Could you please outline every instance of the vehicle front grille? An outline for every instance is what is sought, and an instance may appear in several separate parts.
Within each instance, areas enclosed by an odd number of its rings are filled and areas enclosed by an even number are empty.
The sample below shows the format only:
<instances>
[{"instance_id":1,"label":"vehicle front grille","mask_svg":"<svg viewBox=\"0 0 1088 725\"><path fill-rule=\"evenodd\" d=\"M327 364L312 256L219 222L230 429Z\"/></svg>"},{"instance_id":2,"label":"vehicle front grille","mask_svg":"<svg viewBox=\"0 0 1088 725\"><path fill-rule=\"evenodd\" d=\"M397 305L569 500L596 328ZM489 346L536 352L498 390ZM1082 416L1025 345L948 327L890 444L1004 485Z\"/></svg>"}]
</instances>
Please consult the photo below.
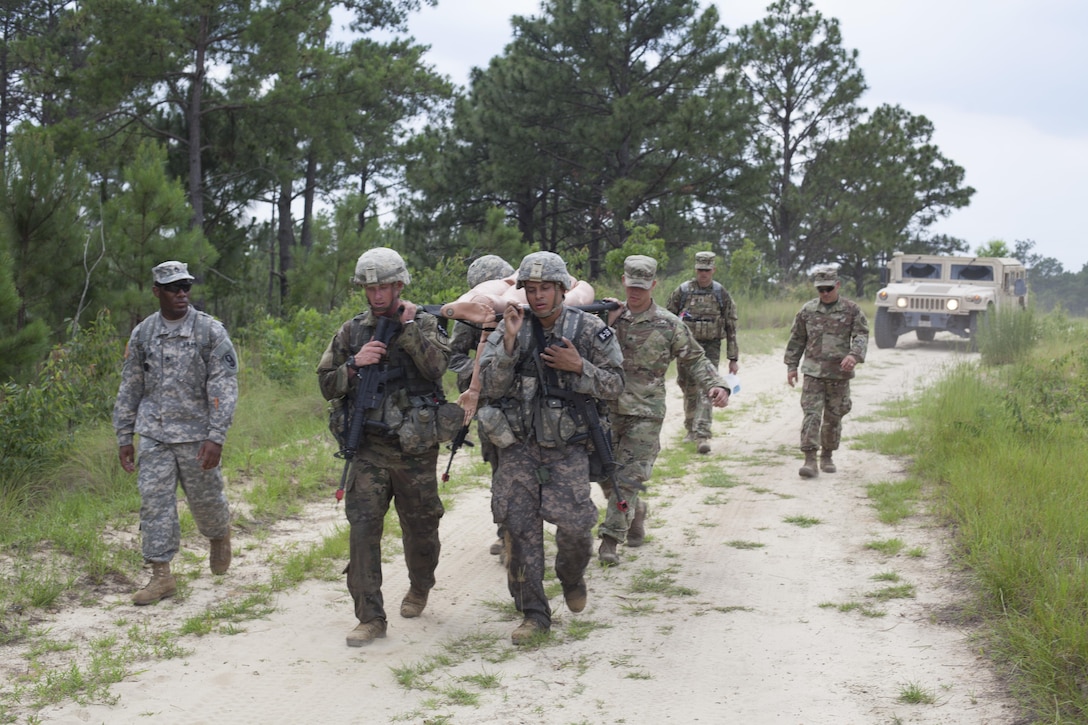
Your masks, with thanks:
<instances>
[{"instance_id":1,"label":"vehicle front grille","mask_svg":"<svg viewBox=\"0 0 1088 725\"><path fill-rule=\"evenodd\" d=\"M945 299L941 298L909 297L909 304L907 309L912 310L941 311L945 311Z\"/></svg>"}]
</instances>

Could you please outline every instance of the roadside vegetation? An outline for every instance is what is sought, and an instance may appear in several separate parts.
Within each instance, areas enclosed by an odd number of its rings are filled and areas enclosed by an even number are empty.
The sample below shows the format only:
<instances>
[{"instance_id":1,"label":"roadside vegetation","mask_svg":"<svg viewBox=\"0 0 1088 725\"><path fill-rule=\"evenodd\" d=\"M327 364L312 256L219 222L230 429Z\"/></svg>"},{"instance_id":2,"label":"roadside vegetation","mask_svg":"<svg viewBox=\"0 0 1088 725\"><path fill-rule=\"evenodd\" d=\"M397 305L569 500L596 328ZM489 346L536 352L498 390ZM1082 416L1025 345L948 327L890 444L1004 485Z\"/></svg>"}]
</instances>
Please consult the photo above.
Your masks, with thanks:
<instances>
[{"instance_id":1,"label":"roadside vegetation","mask_svg":"<svg viewBox=\"0 0 1088 725\"><path fill-rule=\"evenodd\" d=\"M1080 723L1088 721L1088 693L1083 684L1088 667L1088 623L1084 617L1088 591L1088 525L1084 514L1088 493L1088 445L1088 348L1084 343L1087 326L1083 320L1071 320L1059 310L1045 315L998 315L979 340L981 362L953 369L906 412L906 426L884 437L884 452L913 457L913 477L926 488L922 496L948 525L956 557L974 581L973 610L962 613L965 618L982 618L989 636L983 646L1005 670L1014 692L1041 723ZM902 510L904 497L884 495L882 516ZM889 543L876 542L872 548L890 548Z\"/></svg>"}]
</instances>

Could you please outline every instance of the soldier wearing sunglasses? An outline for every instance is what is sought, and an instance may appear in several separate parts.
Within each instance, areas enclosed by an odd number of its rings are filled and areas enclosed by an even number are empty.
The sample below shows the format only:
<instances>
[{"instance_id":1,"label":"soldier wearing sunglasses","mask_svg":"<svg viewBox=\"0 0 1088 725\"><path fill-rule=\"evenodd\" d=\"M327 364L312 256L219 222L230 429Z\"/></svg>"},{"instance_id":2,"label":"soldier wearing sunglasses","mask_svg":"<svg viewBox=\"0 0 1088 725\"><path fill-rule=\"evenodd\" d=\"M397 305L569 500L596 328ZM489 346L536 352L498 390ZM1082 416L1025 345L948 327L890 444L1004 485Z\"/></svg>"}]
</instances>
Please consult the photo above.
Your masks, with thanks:
<instances>
[{"instance_id":1,"label":"soldier wearing sunglasses","mask_svg":"<svg viewBox=\"0 0 1088 725\"><path fill-rule=\"evenodd\" d=\"M868 324L865 315L857 304L840 296L840 280L836 268L822 268L814 273L814 283L819 297L806 303L795 317L784 358L787 369L787 382L792 387L797 383L799 365L804 376L801 399L803 418L800 447L806 459L798 473L803 478L815 478L822 471L832 473L837 471L832 454L840 445L842 418L851 410L850 385L857 364L864 362L868 338ZM816 460L817 449L820 453L819 469Z\"/></svg>"},{"instance_id":2,"label":"soldier wearing sunglasses","mask_svg":"<svg viewBox=\"0 0 1088 725\"><path fill-rule=\"evenodd\" d=\"M152 565L151 581L132 596L135 605L149 605L176 593L176 581L169 567L180 546L180 527L175 496L180 483L199 532L210 540L209 566L214 575L226 573L231 561L230 514L220 467L222 448L232 420L238 394L236 354L225 327L211 316L191 307L189 295L194 279L183 262L168 261L153 267L153 293L159 303L159 311L145 318L131 333L122 370L122 379L112 415L122 468L131 474L139 466L138 486L141 497L140 523L143 558ZM133 441L138 434L138 455Z\"/></svg>"}]
</instances>

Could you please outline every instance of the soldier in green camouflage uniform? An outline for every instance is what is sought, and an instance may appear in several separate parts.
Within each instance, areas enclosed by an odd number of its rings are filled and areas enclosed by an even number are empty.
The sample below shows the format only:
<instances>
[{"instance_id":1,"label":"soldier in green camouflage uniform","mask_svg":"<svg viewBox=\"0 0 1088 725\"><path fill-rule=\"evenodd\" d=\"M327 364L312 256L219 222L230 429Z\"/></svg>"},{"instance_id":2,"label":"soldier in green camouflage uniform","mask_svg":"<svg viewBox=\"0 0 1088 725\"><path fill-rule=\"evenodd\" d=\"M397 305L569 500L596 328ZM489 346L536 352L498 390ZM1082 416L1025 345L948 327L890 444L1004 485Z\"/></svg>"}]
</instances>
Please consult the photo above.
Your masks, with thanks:
<instances>
[{"instance_id":1,"label":"soldier in green camouflage uniform","mask_svg":"<svg viewBox=\"0 0 1088 725\"><path fill-rule=\"evenodd\" d=\"M474 355L481 340L481 331L479 327L462 321L456 321L450 340L450 350L449 369L457 373L457 385L459 392L463 393L469 388L475 364ZM510 264L497 255L484 255L472 262L467 271L468 284L471 289L484 282L508 277L514 270ZM481 454L485 462L490 463L493 475L498 465L497 448L484 436L480 436ZM490 546L491 555L501 555L503 534L500 526L497 532L498 540Z\"/></svg>"},{"instance_id":2,"label":"soldier in green camouflage uniform","mask_svg":"<svg viewBox=\"0 0 1088 725\"><path fill-rule=\"evenodd\" d=\"M592 529L599 515L591 498L589 460L584 428L572 415L568 401L544 394L542 383L596 399L615 400L624 387L621 355L614 333L597 317L563 305L564 295L573 283L561 258L552 252L538 252L527 255L519 267L516 284L525 289L530 313L515 305L507 308L497 330L490 335L481 360L481 398L490 401L477 412L483 430L499 448L499 466L492 480L492 510L495 521L503 526L508 588L524 621L512 634L512 641L519 645L550 629L551 611L543 582L545 568L543 521L555 523L557 552L555 567L568 608L576 613L585 607L587 593L583 573L592 555Z\"/></svg>"},{"instance_id":3,"label":"soldier in green camouflage uniform","mask_svg":"<svg viewBox=\"0 0 1088 725\"><path fill-rule=\"evenodd\" d=\"M647 504L638 497L639 489L650 477L660 446L660 432L666 411L665 375L672 360L677 360L678 365L715 407L727 406L729 389L686 326L673 314L653 303L652 292L656 285L657 261L648 256L632 255L625 260L623 280L627 295L626 303L608 316L610 324L615 330L623 357L625 387L611 416L614 457L622 472L616 482L629 507L627 513L617 510L611 479L602 483L609 502L606 515L598 530L602 542L598 554L601 562L610 565L618 564L617 543L636 548L643 543Z\"/></svg>"},{"instance_id":4,"label":"soldier in green camouflage uniform","mask_svg":"<svg viewBox=\"0 0 1088 725\"><path fill-rule=\"evenodd\" d=\"M139 434L138 485L141 497L140 523L143 558L152 564L152 577L148 585L134 594L133 604L149 605L176 593L176 582L169 565L181 545L176 493L179 482L199 532L211 540L210 567L214 574L225 574L231 561L230 516L220 464L222 449L237 403L237 356L226 330L218 320L190 306L189 293L194 279L183 262L167 261L153 268L153 293L159 301L160 311L144 319L132 332L125 354L121 382L113 412L113 425L117 435L121 466L129 474L136 469L134 434Z\"/></svg>"},{"instance_id":5,"label":"soldier in green camouflage uniform","mask_svg":"<svg viewBox=\"0 0 1088 725\"><path fill-rule=\"evenodd\" d=\"M803 418L800 449L805 453L805 461L798 473L802 478L818 477L816 450L821 449L819 469L829 473L836 470L832 455L840 443L842 418L851 410L850 379L854 377L856 365L863 362L867 351L868 325L866 317L857 304L840 296L841 283L835 268L825 268L815 272L814 281L819 297L806 303L795 317L784 358L787 369L787 382L791 387L795 385L802 356L804 360L801 370L804 376L801 399Z\"/></svg>"},{"instance_id":6,"label":"soldier in green camouflage uniform","mask_svg":"<svg viewBox=\"0 0 1088 725\"><path fill-rule=\"evenodd\" d=\"M722 339L726 339L726 349L729 373L736 374L739 369L739 353L737 341L737 314L735 305L730 295L713 277L715 269L715 255L711 252L698 252L695 256L695 278L682 283L668 298L666 308L681 319L689 328L716 370L719 366ZM679 368L677 381L684 394L686 440L696 442L698 453L710 453L712 410L708 399L697 381L690 377L684 369Z\"/></svg>"},{"instance_id":7,"label":"soldier in green camouflage uniform","mask_svg":"<svg viewBox=\"0 0 1088 725\"><path fill-rule=\"evenodd\" d=\"M382 593L381 544L384 519L391 501L395 504L402 531L402 543L411 586L401 603L401 617L418 617L425 608L440 554L439 523L445 511L439 496L436 469L440 440L449 440L461 424L460 407L444 404L441 386L449 355L447 339L438 319L399 296L411 279L401 256L389 248L373 248L358 259L354 281L365 288L369 309L343 324L323 354L317 369L321 394L331 402L334 432L342 431L351 418L358 369L380 364L388 378L379 408L369 413L364 440L353 457L345 485L345 513L350 526L350 550L346 578L359 624L347 637L347 646L361 646L386 635L387 622ZM388 345L374 338L379 315L396 321L400 328Z\"/></svg>"}]
</instances>

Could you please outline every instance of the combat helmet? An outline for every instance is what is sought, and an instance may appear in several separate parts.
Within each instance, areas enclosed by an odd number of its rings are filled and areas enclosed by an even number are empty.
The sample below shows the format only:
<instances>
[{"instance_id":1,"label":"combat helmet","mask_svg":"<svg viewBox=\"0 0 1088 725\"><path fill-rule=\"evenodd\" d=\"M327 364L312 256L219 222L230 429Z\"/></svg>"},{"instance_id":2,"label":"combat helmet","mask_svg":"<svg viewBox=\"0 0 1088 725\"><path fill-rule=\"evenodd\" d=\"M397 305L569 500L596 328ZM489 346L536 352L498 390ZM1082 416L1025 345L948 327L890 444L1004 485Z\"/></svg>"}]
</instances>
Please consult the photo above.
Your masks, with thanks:
<instances>
[{"instance_id":1,"label":"combat helmet","mask_svg":"<svg viewBox=\"0 0 1088 725\"><path fill-rule=\"evenodd\" d=\"M467 272L468 283L471 288L487 281L505 278L515 271L510 264L497 255L490 254L479 257L469 265Z\"/></svg>"},{"instance_id":2,"label":"combat helmet","mask_svg":"<svg viewBox=\"0 0 1088 725\"><path fill-rule=\"evenodd\" d=\"M394 250L384 247L377 247L366 251L359 258L356 265L353 282L358 285L374 285L401 282L406 285L410 283L410 276L403 258Z\"/></svg>"},{"instance_id":3,"label":"combat helmet","mask_svg":"<svg viewBox=\"0 0 1088 725\"><path fill-rule=\"evenodd\" d=\"M555 252L542 251L530 253L524 257L518 270L516 281L517 288L522 288L526 282L551 282L561 285L565 292L571 288L572 282L564 260Z\"/></svg>"}]
</instances>

